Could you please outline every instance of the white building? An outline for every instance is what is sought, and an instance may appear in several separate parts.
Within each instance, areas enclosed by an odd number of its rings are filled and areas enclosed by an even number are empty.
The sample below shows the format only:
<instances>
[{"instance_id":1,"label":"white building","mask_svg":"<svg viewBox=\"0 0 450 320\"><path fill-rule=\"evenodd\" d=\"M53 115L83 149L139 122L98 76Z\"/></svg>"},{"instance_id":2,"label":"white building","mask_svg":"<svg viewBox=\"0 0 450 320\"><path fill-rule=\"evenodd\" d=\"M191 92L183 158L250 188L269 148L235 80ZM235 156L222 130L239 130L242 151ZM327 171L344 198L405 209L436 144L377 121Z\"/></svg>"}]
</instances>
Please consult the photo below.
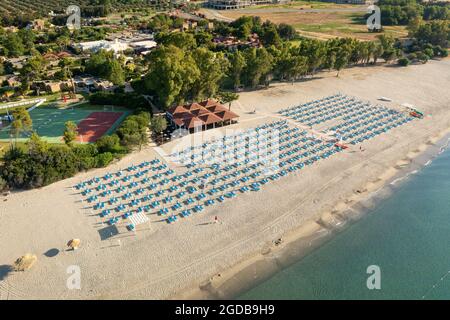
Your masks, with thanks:
<instances>
[{"instance_id":1,"label":"white building","mask_svg":"<svg viewBox=\"0 0 450 320\"><path fill-rule=\"evenodd\" d=\"M149 51L158 45L157 44L155 41L151 40L146 40L144 41L140 41L128 43L130 44L128 45L136 51L143 52Z\"/></svg>"},{"instance_id":2,"label":"white building","mask_svg":"<svg viewBox=\"0 0 450 320\"><path fill-rule=\"evenodd\" d=\"M120 53L130 48L129 44L124 42L122 42L117 39L113 41L104 40L84 42L76 44L74 47L82 51L89 51L96 52L100 50L112 51L116 54Z\"/></svg>"}]
</instances>

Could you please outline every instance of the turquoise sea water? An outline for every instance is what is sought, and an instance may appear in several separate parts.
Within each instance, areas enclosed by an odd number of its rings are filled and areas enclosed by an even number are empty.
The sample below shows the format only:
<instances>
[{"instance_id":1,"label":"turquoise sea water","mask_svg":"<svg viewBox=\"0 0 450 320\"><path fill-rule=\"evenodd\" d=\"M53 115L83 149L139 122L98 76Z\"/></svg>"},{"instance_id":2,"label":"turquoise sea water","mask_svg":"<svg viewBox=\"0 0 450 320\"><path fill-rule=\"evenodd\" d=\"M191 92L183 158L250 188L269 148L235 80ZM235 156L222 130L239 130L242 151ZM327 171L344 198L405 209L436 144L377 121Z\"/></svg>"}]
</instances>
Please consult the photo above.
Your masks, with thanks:
<instances>
[{"instance_id":1,"label":"turquoise sea water","mask_svg":"<svg viewBox=\"0 0 450 320\"><path fill-rule=\"evenodd\" d=\"M350 226L301 260L276 274L271 278L238 297L238 299L424 299L450 299L450 150L446 150L429 165L413 175L387 199L381 201L369 214ZM369 290L365 284L369 275L365 271L369 265L378 265L381 270L381 290Z\"/></svg>"}]
</instances>

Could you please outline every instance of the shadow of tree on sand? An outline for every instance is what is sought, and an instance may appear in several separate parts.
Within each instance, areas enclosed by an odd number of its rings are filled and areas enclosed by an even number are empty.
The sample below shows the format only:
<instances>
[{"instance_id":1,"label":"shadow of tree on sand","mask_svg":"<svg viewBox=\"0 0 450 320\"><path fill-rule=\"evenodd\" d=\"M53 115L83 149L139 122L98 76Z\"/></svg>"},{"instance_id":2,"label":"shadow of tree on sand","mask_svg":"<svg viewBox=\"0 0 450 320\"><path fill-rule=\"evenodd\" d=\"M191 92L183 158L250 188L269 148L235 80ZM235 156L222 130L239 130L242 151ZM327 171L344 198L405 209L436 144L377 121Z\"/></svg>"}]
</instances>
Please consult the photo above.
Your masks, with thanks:
<instances>
[{"instance_id":1,"label":"shadow of tree on sand","mask_svg":"<svg viewBox=\"0 0 450 320\"><path fill-rule=\"evenodd\" d=\"M12 266L8 265L0 265L0 281L5 280L9 273L13 271L13 270Z\"/></svg>"}]
</instances>

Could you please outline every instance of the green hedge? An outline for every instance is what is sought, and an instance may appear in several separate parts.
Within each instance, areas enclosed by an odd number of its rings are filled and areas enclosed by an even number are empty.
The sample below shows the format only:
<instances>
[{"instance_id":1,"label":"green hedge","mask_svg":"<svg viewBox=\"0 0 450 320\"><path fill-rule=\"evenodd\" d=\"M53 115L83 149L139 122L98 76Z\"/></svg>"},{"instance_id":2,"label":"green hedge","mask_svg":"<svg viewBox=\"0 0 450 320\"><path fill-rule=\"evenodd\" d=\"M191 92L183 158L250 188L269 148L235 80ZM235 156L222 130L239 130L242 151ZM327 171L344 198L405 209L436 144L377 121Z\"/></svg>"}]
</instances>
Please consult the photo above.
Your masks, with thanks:
<instances>
[{"instance_id":1,"label":"green hedge","mask_svg":"<svg viewBox=\"0 0 450 320\"><path fill-rule=\"evenodd\" d=\"M100 92L90 94L89 99L90 103L96 105L109 105L122 106L134 110L140 110L138 109L146 110L150 110L150 107L148 103L145 98L140 95L132 93L118 93Z\"/></svg>"}]
</instances>

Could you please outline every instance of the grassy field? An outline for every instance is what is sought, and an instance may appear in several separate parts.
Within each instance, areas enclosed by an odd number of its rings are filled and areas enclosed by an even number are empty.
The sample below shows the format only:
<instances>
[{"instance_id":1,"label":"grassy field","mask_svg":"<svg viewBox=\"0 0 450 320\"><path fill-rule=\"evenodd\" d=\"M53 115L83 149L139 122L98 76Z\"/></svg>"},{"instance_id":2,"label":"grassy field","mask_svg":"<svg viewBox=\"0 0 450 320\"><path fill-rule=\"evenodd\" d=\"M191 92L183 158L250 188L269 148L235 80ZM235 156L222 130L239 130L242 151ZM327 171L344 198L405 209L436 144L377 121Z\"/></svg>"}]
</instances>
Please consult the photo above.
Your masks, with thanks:
<instances>
[{"instance_id":1,"label":"grassy field","mask_svg":"<svg viewBox=\"0 0 450 320\"><path fill-rule=\"evenodd\" d=\"M297 0L292 1L292 2L284 4L266 4L255 6L248 7L258 9L265 8L304 8L317 9L346 8L352 8L358 5L346 4L338 4L330 2L315 1Z\"/></svg>"},{"instance_id":2,"label":"grassy field","mask_svg":"<svg viewBox=\"0 0 450 320\"><path fill-rule=\"evenodd\" d=\"M359 5L340 5L332 3L311 2L303 1L297 1L289 5L272 5L244 8L246 9L220 11L219 14L227 18L236 19L243 15L252 16L259 16L263 21L269 20L275 23L286 23L295 27L299 34L308 37L323 39L328 39L336 37L353 37L362 40L374 40L379 33L374 33L368 32L364 17L366 13L366 7ZM394 27L385 27L383 31L387 34L391 34L395 37L402 37L408 35L404 26L396 26Z\"/></svg>"}]
</instances>

